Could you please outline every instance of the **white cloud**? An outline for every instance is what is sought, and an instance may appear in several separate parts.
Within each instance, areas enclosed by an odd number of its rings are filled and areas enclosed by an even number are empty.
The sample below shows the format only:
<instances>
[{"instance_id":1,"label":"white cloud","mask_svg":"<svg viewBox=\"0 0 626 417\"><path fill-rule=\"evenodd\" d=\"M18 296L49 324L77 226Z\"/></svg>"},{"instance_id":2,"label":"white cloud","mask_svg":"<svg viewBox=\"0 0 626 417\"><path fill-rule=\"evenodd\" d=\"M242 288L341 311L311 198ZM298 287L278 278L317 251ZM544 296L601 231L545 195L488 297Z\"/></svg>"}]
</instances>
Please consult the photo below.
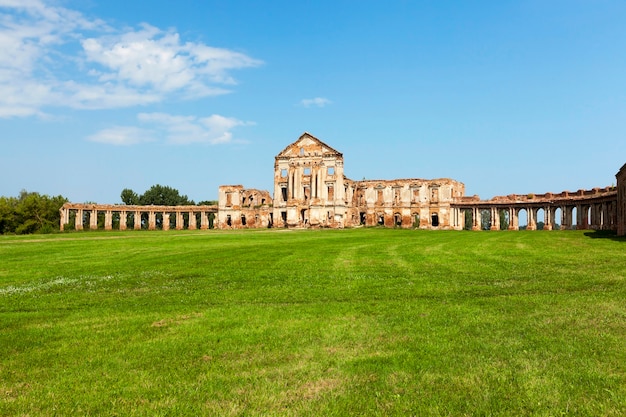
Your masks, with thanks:
<instances>
[{"instance_id":1,"label":"white cloud","mask_svg":"<svg viewBox=\"0 0 626 417\"><path fill-rule=\"evenodd\" d=\"M207 117L201 118L194 116L176 116L163 113L140 113L137 118L144 123L152 123L161 126L165 129L165 138L167 142L174 144L187 144L196 143L219 144L227 143L233 140L232 130L238 126L252 125L252 123L218 115L212 115Z\"/></svg>"},{"instance_id":2,"label":"white cloud","mask_svg":"<svg viewBox=\"0 0 626 417\"><path fill-rule=\"evenodd\" d=\"M329 99L321 97L314 97L316 98L306 99L302 99L300 103L303 106L308 108L309 107L324 107L327 105L332 103Z\"/></svg>"},{"instance_id":3,"label":"white cloud","mask_svg":"<svg viewBox=\"0 0 626 417\"><path fill-rule=\"evenodd\" d=\"M128 126L117 126L109 128L100 131L95 134L88 137L87 140L95 142L119 146L135 145L140 143L151 142L155 140L154 136L154 132L144 129Z\"/></svg>"},{"instance_id":4,"label":"white cloud","mask_svg":"<svg viewBox=\"0 0 626 417\"><path fill-rule=\"evenodd\" d=\"M166 31L144 23L138 30L122 30L111 27L99 19L88 18L73 10L50 5L40 0L0 0L0 117L41 115L47 107L64 107L88 109L125 107L160 102L168 98L189 99L221 94L229 92L224 86L234 85L235 81L229 72L233 70L261 65L261 61L253 59L244 54L195 42L182 42L179 34L172 30Z\"/></svg>"},{"instance_id":5,"label":"white cloud","mask_svg":"<svg viewBox=\"0 0 626 417\"><path fill-rule=\"evenodd\" d=\"M149 125L148 129L132 126L116 126L102 130L88 137L89 141L113 145L133 145L148 142L161 141L177 145L183 145L197 143L202 143L214 145L228 143L234 141L232 130L239 126L253 125L253 123L244 121L215 114L207 117L186 116L172 115L165 113L141 113L137 115L138 121L144 125Z\"/></svg>"}]
</instances>

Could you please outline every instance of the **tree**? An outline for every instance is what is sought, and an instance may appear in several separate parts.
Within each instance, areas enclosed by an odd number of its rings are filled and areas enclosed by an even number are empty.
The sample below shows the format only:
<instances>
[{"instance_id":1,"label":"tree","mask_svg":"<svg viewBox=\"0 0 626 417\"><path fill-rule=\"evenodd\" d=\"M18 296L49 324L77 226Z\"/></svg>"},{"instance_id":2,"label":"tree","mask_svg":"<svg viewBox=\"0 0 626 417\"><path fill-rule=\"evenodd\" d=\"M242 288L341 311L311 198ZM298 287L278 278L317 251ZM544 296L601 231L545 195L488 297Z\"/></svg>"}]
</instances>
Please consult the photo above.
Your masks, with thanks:
<instances>
[{"instance_id":1,"label":"tree","mask_svg":"<svg viewBox=\"0 0 626 417\"><path fill-rule=\"evenodd\" d=\"M22 190L18 198L12 198L0 197L0 234L9 233L25 234L32 233L48 233L58 229L60 222L59 208L69 200L61 196L52 197L34 192L29 192Z\"/></svg>"},{"instance_id":2,"label":"tree","mask_svg":"<svg viewBox=\"0 0 626 417\"><path fill-rule=\"evenodd\" d=\"M123 203L127 205L162 205L166 206L187 205L196 205L193 201L188 199L187 195L180 195L178 190L168 186L163 186L159 184L155 184L141 195L139 195L131 189L127 188L123 189L120 196Z\"/></svg>"},{"instance_id":3,"label":"tree","mask_svg":"<svg viewBox=\"0 0 626 417\"><path fill-rule=\"evenodd\" d=\"M179 191L171 187L157 184L158 185L154 185L139 197L139 205L164 205L168 206L185 205L194 205L194 202L188 199L187 195L180 195Z\"/></svg>"},{"instance_id":4,"label":"tree","mask_svg":"<svg viewBox=\"0 0 626 417\"><path fill-rule=\"evenodd\" d=\"M133 190L126 188L121 192L121 199L124 204L129 205L138 205L139 203L139 196Z\"/></svg>"}]
</instances>

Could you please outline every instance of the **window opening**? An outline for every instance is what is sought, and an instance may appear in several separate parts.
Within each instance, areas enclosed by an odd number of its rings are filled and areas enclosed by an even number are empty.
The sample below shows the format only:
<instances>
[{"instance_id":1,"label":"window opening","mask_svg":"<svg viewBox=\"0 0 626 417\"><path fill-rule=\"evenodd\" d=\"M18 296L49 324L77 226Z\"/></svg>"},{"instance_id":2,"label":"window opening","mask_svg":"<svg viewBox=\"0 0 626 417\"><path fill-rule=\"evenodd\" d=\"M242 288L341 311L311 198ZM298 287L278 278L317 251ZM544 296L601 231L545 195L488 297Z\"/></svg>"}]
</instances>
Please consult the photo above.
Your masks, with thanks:
<instances>
[{"instance_id":1,"label":"window opening","mask_svg":"<svg viewBox=\"0 0 626 417\"><path fill-rule=\"evenodd\" d=\"M334 200L334 186L332 185L328 185L327 188L328 196L328 200Z\"/></svg>"}]
</instances>

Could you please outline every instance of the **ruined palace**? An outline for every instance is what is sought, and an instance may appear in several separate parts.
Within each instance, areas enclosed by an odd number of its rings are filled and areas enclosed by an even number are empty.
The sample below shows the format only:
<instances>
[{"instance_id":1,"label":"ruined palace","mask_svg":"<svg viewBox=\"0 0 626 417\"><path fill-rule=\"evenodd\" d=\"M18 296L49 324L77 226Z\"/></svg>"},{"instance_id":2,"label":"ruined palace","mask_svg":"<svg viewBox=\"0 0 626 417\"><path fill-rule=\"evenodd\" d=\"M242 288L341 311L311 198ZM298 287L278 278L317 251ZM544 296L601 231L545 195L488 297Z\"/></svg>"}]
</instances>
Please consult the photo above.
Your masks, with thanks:
<instances>
[{"instance_id":1,"label":"ruined palace","mask_svg":"<svg viewBox=\"0 0 626 417\"><path fill-rule=\"evenodd\" d=\"M218 206L182 206L172 207L78 204L68 203L61 208L61 231L67 226L82 230L85 223L92 229L97 229L99 216L103 217L104 229L118 228L123 231L130 225L135 229L183 229L210 228L229 229L278 227L283 228L338 228L364 226L374 226L429 229L516 230L520 228L520 215L525 215L527 229L573 229L617 230L618 235L626 235L626 163L616 175L617 186L569 192L499 196L483 201L477 196L466 196L464 183L448 178L433 179L353 180L345 176L343 154L307 132L275 156L273 194L266 190L247 189L240 185L225 185L218 188Z\"/></svg>"},{"instance_id":2,"label":"ruined palace","mask_svg":"<svg viewBox=\"0 0 626 417\"><path fill-rule=\"evenodd\" d=\"M450 228L456 225L455 214L451 208L454 198L464 196L464 184L450 179L424 180L420 179L376 180L353 181L344 175L344 159L341 153L308 133L304 133L297 141L289 145L275 157L274 172L274 191L272 200L269 193L256 190L246 190L241 186L220 186L219 192L218 224L220 228L261 227L327 227L334 228L383 225L389 227L431 227Z\"/></svg>"}]
</instances>

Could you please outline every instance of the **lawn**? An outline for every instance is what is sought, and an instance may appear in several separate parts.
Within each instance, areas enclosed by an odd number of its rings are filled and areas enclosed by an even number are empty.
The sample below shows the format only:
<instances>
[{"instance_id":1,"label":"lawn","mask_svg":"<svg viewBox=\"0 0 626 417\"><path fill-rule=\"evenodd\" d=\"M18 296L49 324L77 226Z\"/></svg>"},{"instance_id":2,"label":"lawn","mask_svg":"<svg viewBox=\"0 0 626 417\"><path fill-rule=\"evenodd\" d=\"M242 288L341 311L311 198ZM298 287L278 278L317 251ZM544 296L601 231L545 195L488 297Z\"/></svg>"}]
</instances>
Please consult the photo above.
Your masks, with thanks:
<instances>
[{"instance_id":1,"label":"lawn","mask_svg":"<svg viewBox=\"0 0 626 417\"><path fill-rule=\"evenodd\" d=\"M372 229L345 230L175 231L82 232L51 235L0 237L0 416L177 416L181 415L416 416L501 415L521 416L626 415L626 240L602 232L564 231L473 232Z\"/></svg>"}]
</instances>

